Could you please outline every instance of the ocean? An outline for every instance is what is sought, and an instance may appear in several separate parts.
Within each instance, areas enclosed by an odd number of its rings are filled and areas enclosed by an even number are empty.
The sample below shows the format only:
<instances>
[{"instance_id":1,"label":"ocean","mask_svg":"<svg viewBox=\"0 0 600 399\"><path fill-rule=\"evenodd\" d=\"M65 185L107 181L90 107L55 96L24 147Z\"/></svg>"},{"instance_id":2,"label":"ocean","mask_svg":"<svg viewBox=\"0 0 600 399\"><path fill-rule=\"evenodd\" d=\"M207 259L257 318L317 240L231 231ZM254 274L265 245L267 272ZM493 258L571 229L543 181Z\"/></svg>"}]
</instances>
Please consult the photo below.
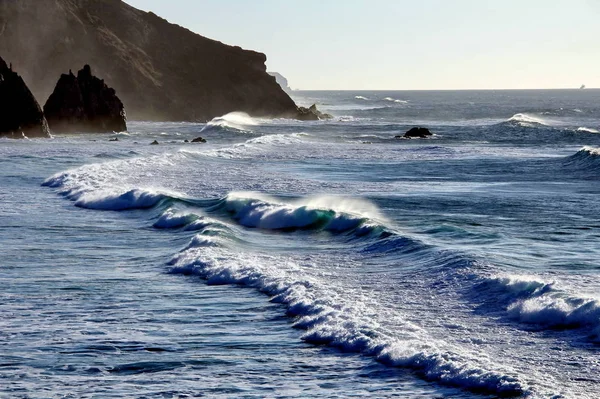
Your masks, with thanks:
<instances>
[{"instance_id":1,"label":"ocean","mask_svg":"<svg viewBox=\"0 0 600 399\"><path fill-rule=\"evenodd\" d=\"M205 124L129 121L129 133L106 135L84 134L32 140L0 139L0 397L13 398L495 398L599 398L600 391L600 89L510 91L294 91L295 101L333 114L333 120L309 122L261 119L234 112ZM415 125L429 128L434 135L426 139L396 138ZM184 143L198 136L208 143Z\"/></svg>"}]
</instances>

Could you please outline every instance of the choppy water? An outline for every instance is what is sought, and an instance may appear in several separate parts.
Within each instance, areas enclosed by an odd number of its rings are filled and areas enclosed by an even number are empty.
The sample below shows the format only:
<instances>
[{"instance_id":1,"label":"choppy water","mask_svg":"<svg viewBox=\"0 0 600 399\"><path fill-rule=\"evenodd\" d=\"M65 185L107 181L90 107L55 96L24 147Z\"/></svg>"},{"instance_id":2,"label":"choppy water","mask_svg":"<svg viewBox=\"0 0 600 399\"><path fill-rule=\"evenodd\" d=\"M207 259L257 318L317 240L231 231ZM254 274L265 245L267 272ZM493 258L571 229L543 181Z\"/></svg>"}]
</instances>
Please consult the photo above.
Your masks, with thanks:
<instances>
[{"instance_id":1,"label":"choppy water","mask_svg":"<svg viewBox=\"0 0 600 399\"><path fill-rule=\"evenodd\" d=\"M307 122L253 119L241 114L230 114L206 124L131 122L129 134L67 136L46 140L0 141L0 396L21 398L346 397L476 398L506 396L541 398L596 398L600 396L600 195L600 90L565 91L379 92L297 92L296 99L307 106L313 102L336 116L333 121ZM431 139L395 139L416 124L429 127L435 134ZM209 140L206 144L182 143L199 135Z\"/></svg>"}]
</instances>

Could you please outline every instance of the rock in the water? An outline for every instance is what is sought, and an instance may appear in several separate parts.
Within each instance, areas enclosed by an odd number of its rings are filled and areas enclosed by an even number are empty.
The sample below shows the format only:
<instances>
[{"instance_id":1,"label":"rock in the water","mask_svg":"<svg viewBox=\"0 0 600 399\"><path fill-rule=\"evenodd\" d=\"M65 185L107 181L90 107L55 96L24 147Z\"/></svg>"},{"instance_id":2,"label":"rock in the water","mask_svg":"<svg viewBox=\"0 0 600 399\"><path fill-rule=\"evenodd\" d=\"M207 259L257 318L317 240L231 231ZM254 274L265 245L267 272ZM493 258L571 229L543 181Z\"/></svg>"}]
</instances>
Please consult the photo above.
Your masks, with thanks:
<instances>
[{"instance_id":1,"label":"rock in the water","mask_svg":"<svg viewBox=\"0 0 600 399\"><path fill-rule=\"evenodd\" d=\"M113 138L109 139L110 142L117 142L119 141L118 137Z\"/></svg>"},{"instance_id":2,"label":"rock in the water","mask_svg":"<svg viewBox=\"0 0 600 399\"><path fill-rule=\"evenodd\" d=\"M0 57L0 137L22 138L25 136L30 138L37 137L50 137L48 126L40 106L22 78L7 65L4 60Z\"/></svg>"},{"instance_id":3,"label":"rock in the water","mask_svg":"<svg viewBox=\"0 0 600 399\"><path fill-rule=\"evenodd\" d=\"M186 140L185 138L184 143L189 143L190 142L187 138Z\"/></svg>"},{"instance_id":4,"label":"rock in the water","mask_svg":"<svg viewBox=\"0 0 600 399\"><path fill-rule=\"evenodd\" d=\"M432 134L429 130L429 129L421 127L413 127L403 135L404 138L425 138L429 136L432 136Z\"/></svg>"},{"instance_id":5,"label":"rock in the water","mask_svg":"<svg viewBox=\"0 0 600 399\"><path fill-rule=\"evenodd\" d=\"M156 140L154 140L154 141L149 144L151 145L157 145L160 143Z\"/></svg>"},{"instance_id":6,"label":"rock in the water","mask_svg":"<svg viewBox=\"0 0 600 399\"><path fill-rule=\"evenodd\" d=\"M116 94L115 90L107 86L104 81L92 75L91 68L88 64L75 76L70 70L68 74L62 74L53 92L44 106L44 112L51 130L55 132L94 132L98 133L127 131L126 118L123 104Z\"/></svg>"},{"instance_id":7,"label":"rock in the water","mask_svg":"<svg viewBox=\"0 0 600 399\"><path fill-rule=\"evenodd\" d=\"M201 137L197 137L190 141L193 143L206 143L206 140L205 139Z\"/></svg>"},{"instance_id":8,"label":"rock in the water","mask_svg":"<svg viewBox=\"0 0 600 399\"><path fill-rule=\"evenodd\" d=\"M334 117L329 114L320 112L317 108L315 103L308 108L304 107L298 107L298 111L297 114L296 119L307 121L316 120L322 120L331 119Z\"/></svg>"}]
</instances>

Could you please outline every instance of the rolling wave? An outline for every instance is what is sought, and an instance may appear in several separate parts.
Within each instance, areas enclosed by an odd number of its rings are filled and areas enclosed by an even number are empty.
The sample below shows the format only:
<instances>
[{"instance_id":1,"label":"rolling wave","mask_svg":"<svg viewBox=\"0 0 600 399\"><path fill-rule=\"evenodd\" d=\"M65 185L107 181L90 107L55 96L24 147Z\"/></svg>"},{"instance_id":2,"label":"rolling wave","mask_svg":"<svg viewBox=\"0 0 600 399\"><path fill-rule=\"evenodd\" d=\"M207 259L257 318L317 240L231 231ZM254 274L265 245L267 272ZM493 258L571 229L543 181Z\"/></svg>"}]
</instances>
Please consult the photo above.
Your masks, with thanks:
<instances>
[{"instance_id":1,"label":"rolling wave","mask_svg":"<svg viewBox=\"0 0 600 399\"><path fill-rule=\"evenodd\" d=\"M566 158L564 164L565 166L578 169L583 170L595 171L600 168L600 148L585 146L576 153Z\"/></svg>"},{"instance_id":2,"label":"rolling wave","mask_svg":"<svg viewBox=\"0 0 600 399\"><path fill-rule=\"evenodd\" d=\"M354 97L355 99L367 101L369 100L368 98L363 96L358 95Z\"/></svg>"},{"instance_id":3,"label":"rolling wave","mask_svg":"<svg viewBox=\"0 0 600 399\"><path fill-rule=\"evenodd\" d=\"M526 113L517 113L510 118L506 121L510 124L516 124L520 126L526 127L545 126L551 126L547 119L542 118L539 116Z\"/></svg>"},{"instance_id":4,"label":"rolling wave","mask_svg":"<svg viewBox=\"0 0 600 399\"><path fill-rule=\"evenodd\" d=\"M325 196L308 198L288 203L283 202L259 193L245 192L229 193L225 200L225 209L232 214L233 218L246 227L277 230L302 229L320 229L333 232L343 232L354 230L361 235L377 230L383 230L382 226L375 221L383 219L374 205L366 201Z\"/></svg>"}]
</instances>

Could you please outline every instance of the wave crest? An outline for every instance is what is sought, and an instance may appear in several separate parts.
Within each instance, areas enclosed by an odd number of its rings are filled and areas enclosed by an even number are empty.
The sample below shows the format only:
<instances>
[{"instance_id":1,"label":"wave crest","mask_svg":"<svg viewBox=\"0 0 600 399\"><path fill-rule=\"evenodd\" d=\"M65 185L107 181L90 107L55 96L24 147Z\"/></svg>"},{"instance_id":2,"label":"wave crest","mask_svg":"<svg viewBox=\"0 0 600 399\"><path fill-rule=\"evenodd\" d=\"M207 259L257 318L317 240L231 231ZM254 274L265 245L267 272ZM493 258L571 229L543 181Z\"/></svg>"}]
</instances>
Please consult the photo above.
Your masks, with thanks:
<instances>
[{"instance_id":1,"label":"wave crest","mask_svg":"<svg viewBox=\"0 0 600 399\"><path fill-rule=\"evenodd\" d=\"M201 129L200 133L213 130L223 130L237 132L252 132L251 127L258 125L257 121L246 113L242 112L232 112L225 115L215 118L210 121Z\"/></svg>"},{"instance_id":2,"label":"wave crest","mask_svg":"<svg viewBox=\"0 0 600 399\"><path fill-rule=\"evenodd\" d=\"M308 198L290 203L286 203L262 194L250 192L235 192L229 194L225 201L225 207L239 223L247 227L252 227L275 230L316 228L334 232L344 232L362 227L366 230L375 229L378 224L375 220L383 220L375 206L367 201L361 200L325 196Z\"/></svg>"}]
</instances>

